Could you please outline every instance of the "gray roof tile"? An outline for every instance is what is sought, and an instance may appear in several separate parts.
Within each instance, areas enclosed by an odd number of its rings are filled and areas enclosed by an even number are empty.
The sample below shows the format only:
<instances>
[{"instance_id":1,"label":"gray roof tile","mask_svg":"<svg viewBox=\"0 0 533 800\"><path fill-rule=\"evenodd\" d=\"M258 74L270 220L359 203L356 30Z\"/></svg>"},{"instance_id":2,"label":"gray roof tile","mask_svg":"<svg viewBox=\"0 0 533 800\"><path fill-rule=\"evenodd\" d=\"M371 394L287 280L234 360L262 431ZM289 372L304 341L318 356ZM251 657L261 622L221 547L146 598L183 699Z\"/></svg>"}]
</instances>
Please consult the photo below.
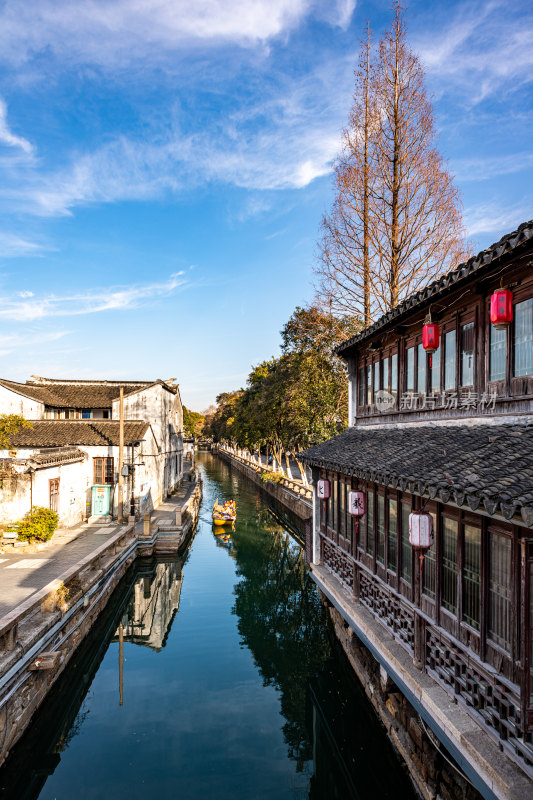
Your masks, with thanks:
<instances>
[{"instance_id":1,"label":"gray roof tile","mask_svg":"<svg viewBox=\"0 0 533 800\"><path fill-rule=\"evenodd\" d=\"M445 503L450 501L473 510L482 505L491 514L498 512L509 520L518 512L527 525L533 526L533 426L526 424L480 425L474 426L426 426L389 429L352 428L332 439L303 451L302 460L311 465L383 484L439 499ZM517 474L517 461L523 464Z\"/></svg>"}]
</instances>

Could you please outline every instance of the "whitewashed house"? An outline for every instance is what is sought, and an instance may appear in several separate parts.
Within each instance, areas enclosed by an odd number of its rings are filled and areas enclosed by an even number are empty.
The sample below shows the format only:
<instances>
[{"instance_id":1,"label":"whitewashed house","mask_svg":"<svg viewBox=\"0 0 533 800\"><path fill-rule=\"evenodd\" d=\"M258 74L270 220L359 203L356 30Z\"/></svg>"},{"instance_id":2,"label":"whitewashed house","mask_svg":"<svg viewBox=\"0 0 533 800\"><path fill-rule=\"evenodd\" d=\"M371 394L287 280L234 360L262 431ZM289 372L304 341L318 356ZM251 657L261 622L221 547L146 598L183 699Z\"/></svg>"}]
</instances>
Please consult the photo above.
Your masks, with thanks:
<instances>
[{"instance_id":1,"label":"whitewashed house","mask_svg":"<svg viewBox=\"0 0 533 800\"><path fill-rule=\"evenodd\" d=\"M91 516L118 515L119 439L120 435L119 404L120 387L124 389L124 488L124 511L126 515L134 511L137 515L149 512L180 484L183 473L183 413L178 387L169 382L71 381L35 378L23 384L0 379L0 414L19 413L31 422L31 427L22 429L11 439L12 449L0 451L0 523L8 523L20 518L34 505L50 507L58 512L61 525L74 525Z\"/></svg>"}]
</instances>

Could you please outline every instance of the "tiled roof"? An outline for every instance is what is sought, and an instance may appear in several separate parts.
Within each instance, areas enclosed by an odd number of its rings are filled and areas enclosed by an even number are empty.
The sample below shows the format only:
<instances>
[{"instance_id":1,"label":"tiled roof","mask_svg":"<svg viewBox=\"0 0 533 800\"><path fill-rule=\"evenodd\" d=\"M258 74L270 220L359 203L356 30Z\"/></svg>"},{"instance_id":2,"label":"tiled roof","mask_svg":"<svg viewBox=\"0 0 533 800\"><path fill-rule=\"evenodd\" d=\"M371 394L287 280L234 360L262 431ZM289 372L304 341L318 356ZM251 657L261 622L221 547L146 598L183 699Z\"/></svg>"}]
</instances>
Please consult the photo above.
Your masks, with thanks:
<instances>
[{"instance_id":1,"label":"tiled roof","mask_svg":"<svg viewBox=\"0 0 533 800\"><path fill-rule=\"evenodd\" d=\"M422 307L429 301L434 302L440 297L448 293L462 283L473 277L480 277L482 273L489 270L502 257L533 244L533 219L520 225L517 230L504 236L497 242L459 266L441 277L423 289L405 299L396 307L359 333L339 345L336 349L337 354L341 354L346 350L370 337L393 321L398 322L409 313L416 310L418 306Z\"/></svg>"},{"instance_id":2,"label":"tiled roof","mask_svg":"<svg viewBox=\"0 0 533 800\"><path fill-rule=\"evenodd\" d=\"M16 434L10 436L10 445L15 448L54 447L70 445L78 445L93 446L107 445L118 446L120 422L116 420L37 420L31 422L32 427L19 430ZM124 444L129 445L142 440L149 427L149 423L142 421L124 421Z\"/></svg>"},{"instance_id":3,"label":"tiled roof","mask_svg":"<svg viewBox=\"0 0 533 800\"><path fill-rule=\"evenodd\" d=\"M85 452L77 448L71 447L62 447L54 450L35 454L29 460L32 467L36 469L41 469L64 464L78 462L84 460L86 456Z\"/></svg>"},{"instance_id":4,"label":"tiled roof","mask_svg":"<svg viewBox=\"0 0 533 800\"><path fill-rule=\"evenodd\" d=\"M170 391L176 394L177 388L166 384L160 380L152 382L127 382L123 384L102 382L65 382L49 383L33 382L21 383L0 379L0 385L23 396L43 403L47 406L55 408L99 409L106 408L111 408L113 401L119 398L121 385L123 386L125 396L153 385L159 382Z\"/></svg>"},{"instance_id":5,"label":"tiled roof","mask_svg":"<svg viewBox=\"0 0 533 800\"><path fill-rule=\"evenodd\" d=\"M509 521L519 512L527 526L533 526L533 424L503 425L456 426L428 426L362 430L351 428L334 438L306 450L300 457L308 464L354 476L422 496L426 494L445 503L452 501L458 506L475 510L482 507L490 514L500 513Z\"/></svg>"}]
</instances>

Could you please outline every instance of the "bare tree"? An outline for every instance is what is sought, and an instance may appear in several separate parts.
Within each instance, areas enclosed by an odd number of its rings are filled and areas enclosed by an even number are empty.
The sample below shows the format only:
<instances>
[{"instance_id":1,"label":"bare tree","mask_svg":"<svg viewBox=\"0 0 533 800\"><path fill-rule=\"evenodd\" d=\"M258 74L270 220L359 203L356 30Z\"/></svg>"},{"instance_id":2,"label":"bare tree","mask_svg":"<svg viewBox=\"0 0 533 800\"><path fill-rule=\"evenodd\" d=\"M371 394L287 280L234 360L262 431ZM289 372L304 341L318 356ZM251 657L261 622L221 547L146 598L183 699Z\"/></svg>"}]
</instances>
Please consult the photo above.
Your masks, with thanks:
<instances>
[{"instance_id":1,"label":"bare tree","mask_svg":"<svg viewBox=\"0 0 533 800\"><path fill-rule=\"evenodd\" d=\"M453 178L436 147L432 108L426 94L423 69L418 58L408 46L402 6L397 1L391 27L380 41L375 62L371 63L370 37L362 47L350 124L343 136L343 149L335 167L336 194L331 213L324 218L318 272L320 279L319 296L337 312L362 314L366 325L378 314L386 313L402 300L454 266L469 254L464 238L460 195Z\"/></svg>"},{"instance_id":2,"label":"bare tree","mask_svg":"<svg viewBox=\"0 0 533 800\"><path fill-rule=\"evenodd\" d=\"M320 281L319 295L327 302L331 310L339 314L357 313L366 325L370 324L372 316L370 278L370 248L369 213L371 173L371 137L377 128L375 93L371 88L371 32L368 23L366 41L362 41L358 66L354 72L355 80L355 89L348 128L343 131L342 148L335 165L335 183L336 195L331 212L322 219L322 238L320 244L320 266L318 270Z\"/></svg>"}]
</instances>

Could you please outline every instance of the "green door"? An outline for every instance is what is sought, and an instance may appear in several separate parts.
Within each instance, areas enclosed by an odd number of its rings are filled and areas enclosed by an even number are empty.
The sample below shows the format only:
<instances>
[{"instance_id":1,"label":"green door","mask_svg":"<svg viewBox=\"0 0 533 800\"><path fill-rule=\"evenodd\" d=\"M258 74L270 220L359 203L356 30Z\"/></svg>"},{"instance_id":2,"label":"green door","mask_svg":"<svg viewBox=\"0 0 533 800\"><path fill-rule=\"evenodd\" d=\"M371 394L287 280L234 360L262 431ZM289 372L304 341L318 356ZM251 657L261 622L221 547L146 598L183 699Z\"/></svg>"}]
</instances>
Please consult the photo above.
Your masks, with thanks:
<instances>
[{"instance_id":1,"label":"green door","mask_svg":"<svg viewBox=\"0 0 533 800\"><path fill-rule=\"evenodd\" d=\"M92 516L106 516L110 514L110 493L111 485L92 485Z\"/></svg>"}]
</instances>

